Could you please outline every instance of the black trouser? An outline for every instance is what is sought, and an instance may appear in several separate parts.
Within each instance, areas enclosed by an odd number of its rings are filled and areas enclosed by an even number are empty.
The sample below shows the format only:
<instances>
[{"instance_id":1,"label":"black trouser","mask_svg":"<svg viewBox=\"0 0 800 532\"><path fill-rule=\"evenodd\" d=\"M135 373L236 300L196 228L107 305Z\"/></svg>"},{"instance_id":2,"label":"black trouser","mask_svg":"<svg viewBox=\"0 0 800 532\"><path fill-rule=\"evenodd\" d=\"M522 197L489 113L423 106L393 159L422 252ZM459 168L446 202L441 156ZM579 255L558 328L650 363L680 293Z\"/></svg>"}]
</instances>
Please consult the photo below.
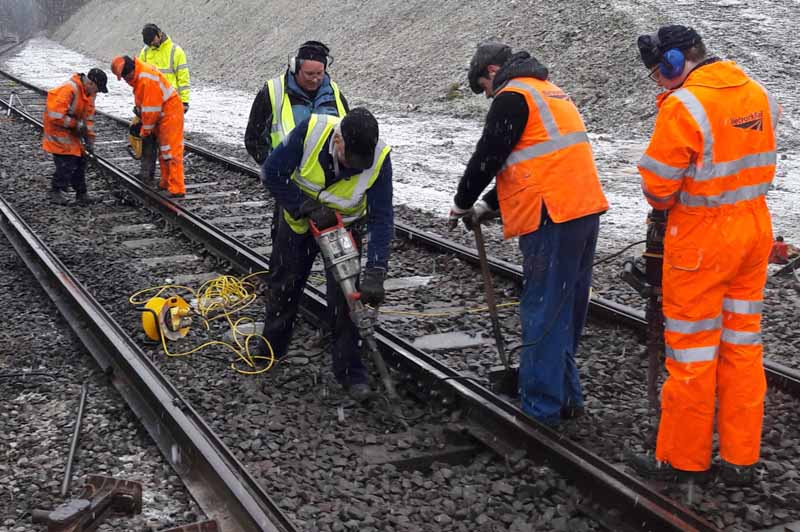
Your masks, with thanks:
<instances>
[{"instance_id":1,"label":"black trouser","mask_svg":"<svg viewBox=\"0 0 800 532\"><path fill-rule=\"evenodd\" d=\"M67 192L71 186L78 194L85 194L87 190L85 176L86 164L86 160L83 156L53 154L55 166L55 171L52 181L52 189Z\"/></svg>"},{"instance_id":2,"label":"black trouser","mask_svg":"<svg viewBox=\"0 0 800 532\"><path fill-rule=\"evenodd\" d=\"M158 158L159 149L158 140L152 134L142 138L142 153L140 161L140 180L149 179L155 177L155 172L156 162Z\"/></svg>"},{"instance_id":3,"label":"black trouser","mask_svg":"<svg viewBox=\"0 0 800 532\"><path fill-rule=\"evenodd\" d=\"M274 234L270 263L270 274L268 278L269 293L267 299L263 334L271 344L275 356L279 358L286 354L303 289L309 276L314 261L319 252L318 245L310 232L303 234L296 234L281 216ZM338 284L331 274L326 271L326 298L329 309L334 309L331 319L335 336L332 348L333 374L343 386L368 382L368 372L361 359L358 346L360 338L357 329L350 318L348 304ZM354 231L353 237L360 249L360 236Z\"/></svg>"}]
</instances>

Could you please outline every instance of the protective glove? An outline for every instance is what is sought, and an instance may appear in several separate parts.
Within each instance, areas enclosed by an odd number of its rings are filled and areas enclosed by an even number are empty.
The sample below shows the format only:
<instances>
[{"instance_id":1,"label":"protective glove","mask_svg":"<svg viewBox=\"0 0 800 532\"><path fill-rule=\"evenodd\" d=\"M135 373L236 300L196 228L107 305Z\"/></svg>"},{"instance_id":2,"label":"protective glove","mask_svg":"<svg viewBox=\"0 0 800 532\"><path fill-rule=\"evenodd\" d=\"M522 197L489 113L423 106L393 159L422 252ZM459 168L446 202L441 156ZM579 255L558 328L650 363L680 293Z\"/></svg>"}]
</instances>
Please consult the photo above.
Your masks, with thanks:
<instances>
[{"instance_id":1,"label":"protective glove","mask_svg":"<svg viewBox=\"0 0 800 532\"><path fill-rule=\"evenodd\" d=\"M95 145L93 141L88 140L84 142L84 147L87 153L94 155L95 151Z\"/></svg>"},{"instance_id":2,"label":"protective glove","mask_svg":"<svg viewBox=\"0 0 800 532\"><path fill-rule=\"evenodd\" d=\"M138 123L133 124L129 127L129 131L131 135L138 137L142 136L141 135L141 131L142 123L140 122L136 122Z\"/></svg>"},{"instance_id":3,"label":"protective glove","mask_svg":"<svg viewBox=\"0 0 800 532\"><path fill-rule=\"evenodd\" d=\"M336 225L338 223L336 215L336 211L314 200L309 198L302 203L299 210L301 216L310 218L319 230L323 230Z\"/></svg>"},{"instance_id":4,"label":"protective glove","mask_svg":"<svg viewBox=\"0 0 800 532\"><path fill-rule=\"evenodd\" d=\"M463 222L467 229L472 230L477 225L486 223L490 220L499 217L499 211L496 211L491 208L485 200L478 200L463 218Z\"/></svg>"},{"instance_id":5,"label":"protective glove","mask_svg":"<svg viewBox=\"0 0 800 532\"><path fill-rule=\"evenodd\" d=\"M76 125L76 131L79 137L84 138L86 138L88 134L88 127L85 122L81 121L78 121Z\"/></svg>"},{"instance_id":6,"label":"protective glove","mask_svg":"<svg viewBox=\"0 0 800 532\"><path fill-rule=\"evenodd\" d=\"M361 301L374 307L381 304L384 301L385 295L383 284L384 283L385 271L379 268L369 268L365 270L360 286Z\"/></svg>"},{"instance_id":7,"label":"protective glove","mask_svg":"<svg viewBox=\"0 0 800 532\"><path fill-rule=\"evenodd\" d=\"M138 107L134 106L133 108L133 112L135 116L140 117L141 117L141 113Z\"/></svg>"},{"instance_id":8,"label":"protective glove","mask_svg":"<svg viewBox=\"0 0 800 532\"><path fill-rule=\"evenodd\" d=\"M189 109L189 103L183 103L183 106L184 114L188 113Z\"/></svg>"},{"instance_id":9,"label":"protective glove","mask_svg":"<svg viewBox=\"0 0 800 532\"><path fill-rule=\"evenodd\" d=\"M453 230L457 225L459 220L463 218L469 214L470 209L462 209L456 205L454 203L452 207L451 207L448 219L448 226L449 230Z\"/></svg>"}]
</instances>

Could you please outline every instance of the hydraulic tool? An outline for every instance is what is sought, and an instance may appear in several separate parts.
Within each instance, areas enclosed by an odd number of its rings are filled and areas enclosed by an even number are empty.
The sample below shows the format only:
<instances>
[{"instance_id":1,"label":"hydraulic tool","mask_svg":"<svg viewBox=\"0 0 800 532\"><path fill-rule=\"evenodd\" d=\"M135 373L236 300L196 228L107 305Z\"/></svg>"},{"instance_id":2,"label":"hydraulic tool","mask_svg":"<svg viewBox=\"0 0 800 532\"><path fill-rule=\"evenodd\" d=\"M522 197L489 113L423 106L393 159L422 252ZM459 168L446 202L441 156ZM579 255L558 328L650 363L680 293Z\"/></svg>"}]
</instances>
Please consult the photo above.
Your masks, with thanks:
<instances>
[{"instance_id":1,"label":"hydraulic tool","mask_svg":"<svg viewBox=\"0 0 800 532\"><path fill-rule=\"evenodd\" d=\"M355 285L360 273L360 254L352 235L344 226L341 216L337 211L336 216L337 224L320 230L309 218L310 229L322 253L326 270L330 271L340 287L347 301L351 318L357 328L362 339L366 345L377 368L391 404L396 407L397 393L387 367L378 348L374 335L374 328L377 317L377 310L366 307L360 299L360 294Z\"/></svg>"},{"instance_id":2,"label":"hydraulic tool","mask_svg":"<svg viewBox=\"0 0 800 532\"><path fill-rule=\"evenodd\" d=\"M655 412L659 412L659 406L657 390L661 361L664 354L664 320L662 308L662 290L663 244L667 219L667 211L652 209L647 218L647 228L646 247L641 260L632 259L625 261L621 277L643 297L647 298L646 313L647 328L646 337L646 344L648 359L648 398L651 409ZM640 267L644 261L644 272Z\"/></svg>"}]
</instances>

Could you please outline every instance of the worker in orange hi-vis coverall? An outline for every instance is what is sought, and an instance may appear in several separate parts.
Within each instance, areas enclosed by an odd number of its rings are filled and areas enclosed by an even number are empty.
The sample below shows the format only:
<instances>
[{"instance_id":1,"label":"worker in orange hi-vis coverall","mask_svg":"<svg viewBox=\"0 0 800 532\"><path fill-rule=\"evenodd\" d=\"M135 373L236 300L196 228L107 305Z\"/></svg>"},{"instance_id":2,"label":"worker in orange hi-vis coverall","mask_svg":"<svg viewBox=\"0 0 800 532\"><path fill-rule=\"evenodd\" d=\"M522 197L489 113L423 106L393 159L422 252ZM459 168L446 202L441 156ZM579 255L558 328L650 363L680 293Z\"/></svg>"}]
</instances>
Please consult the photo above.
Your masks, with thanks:
<instances>
[{"instance_id":1,"label":"worker in orange hi-vis coverall","mask_svg":"<svg viewBox=\"0 0 800 532\"><path fill-rule=\"evenodd\" d=\"M770 93L733 62L707 56L701 37L691 28L674 25L660 28L657 34L639 36L638 44L643 61L657 84L667 90L658 97L659 108L651 141L639 164L644 196L655 209L668 210L663 259L663 303L666 367L670 375L662 387L662 409L654 458L640 455L633 464L642 476L701 481L710 478L715 411L719 436L720 475L727 486L752 484L759 456L766 380L762 361L761 316L768 258L772 243L771 219L765 197L776 171L776 129L781 108Z\"/></svg>"},{"instance_id":2,"label":"worker in orange hi-vis coverall","mask_svg":"<svg viewBox=\"0 0 800 532\"><path fill-rule=\"evenodd\" d=\"M133 59L128 56L117 56L112 60L111 69L118 79L123 79L133 87L135 105L141 117L141 123L134 127L140 127L140 131L133 131L134 134L140 134L143 139L152 134L158 139L161 176L159 187L168 191L172 197L184 197L185 187L183 169L183 142L184 112L183 105L176 91L158 70L137 59Z\"/></svg>"}]
</instances>

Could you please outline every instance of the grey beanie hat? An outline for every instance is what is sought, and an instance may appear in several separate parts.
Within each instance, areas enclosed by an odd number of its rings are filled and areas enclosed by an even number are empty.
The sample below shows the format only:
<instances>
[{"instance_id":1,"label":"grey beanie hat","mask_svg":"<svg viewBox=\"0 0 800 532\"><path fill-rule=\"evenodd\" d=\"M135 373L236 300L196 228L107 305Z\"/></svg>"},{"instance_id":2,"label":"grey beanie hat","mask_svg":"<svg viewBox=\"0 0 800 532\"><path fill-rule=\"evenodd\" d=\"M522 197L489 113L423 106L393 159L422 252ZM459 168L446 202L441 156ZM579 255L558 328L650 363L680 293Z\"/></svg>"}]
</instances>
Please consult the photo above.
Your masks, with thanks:
<instances>
[{"instance_id":1,"label":"grey beanie hat","mask_svg":"<svg viewBox=\"0 0 800 532\"><path fill-rule=\"evenodd\" d=\"M478 78L485 74L486 69L490 65L496 65L501 66L507 61L512 54L511 47L503 43L496 41L487 41L479 44L471 60L468 74L468 78L471 90L478 95L482 90L478 83Z\"/></svg>"}]
</instances>

